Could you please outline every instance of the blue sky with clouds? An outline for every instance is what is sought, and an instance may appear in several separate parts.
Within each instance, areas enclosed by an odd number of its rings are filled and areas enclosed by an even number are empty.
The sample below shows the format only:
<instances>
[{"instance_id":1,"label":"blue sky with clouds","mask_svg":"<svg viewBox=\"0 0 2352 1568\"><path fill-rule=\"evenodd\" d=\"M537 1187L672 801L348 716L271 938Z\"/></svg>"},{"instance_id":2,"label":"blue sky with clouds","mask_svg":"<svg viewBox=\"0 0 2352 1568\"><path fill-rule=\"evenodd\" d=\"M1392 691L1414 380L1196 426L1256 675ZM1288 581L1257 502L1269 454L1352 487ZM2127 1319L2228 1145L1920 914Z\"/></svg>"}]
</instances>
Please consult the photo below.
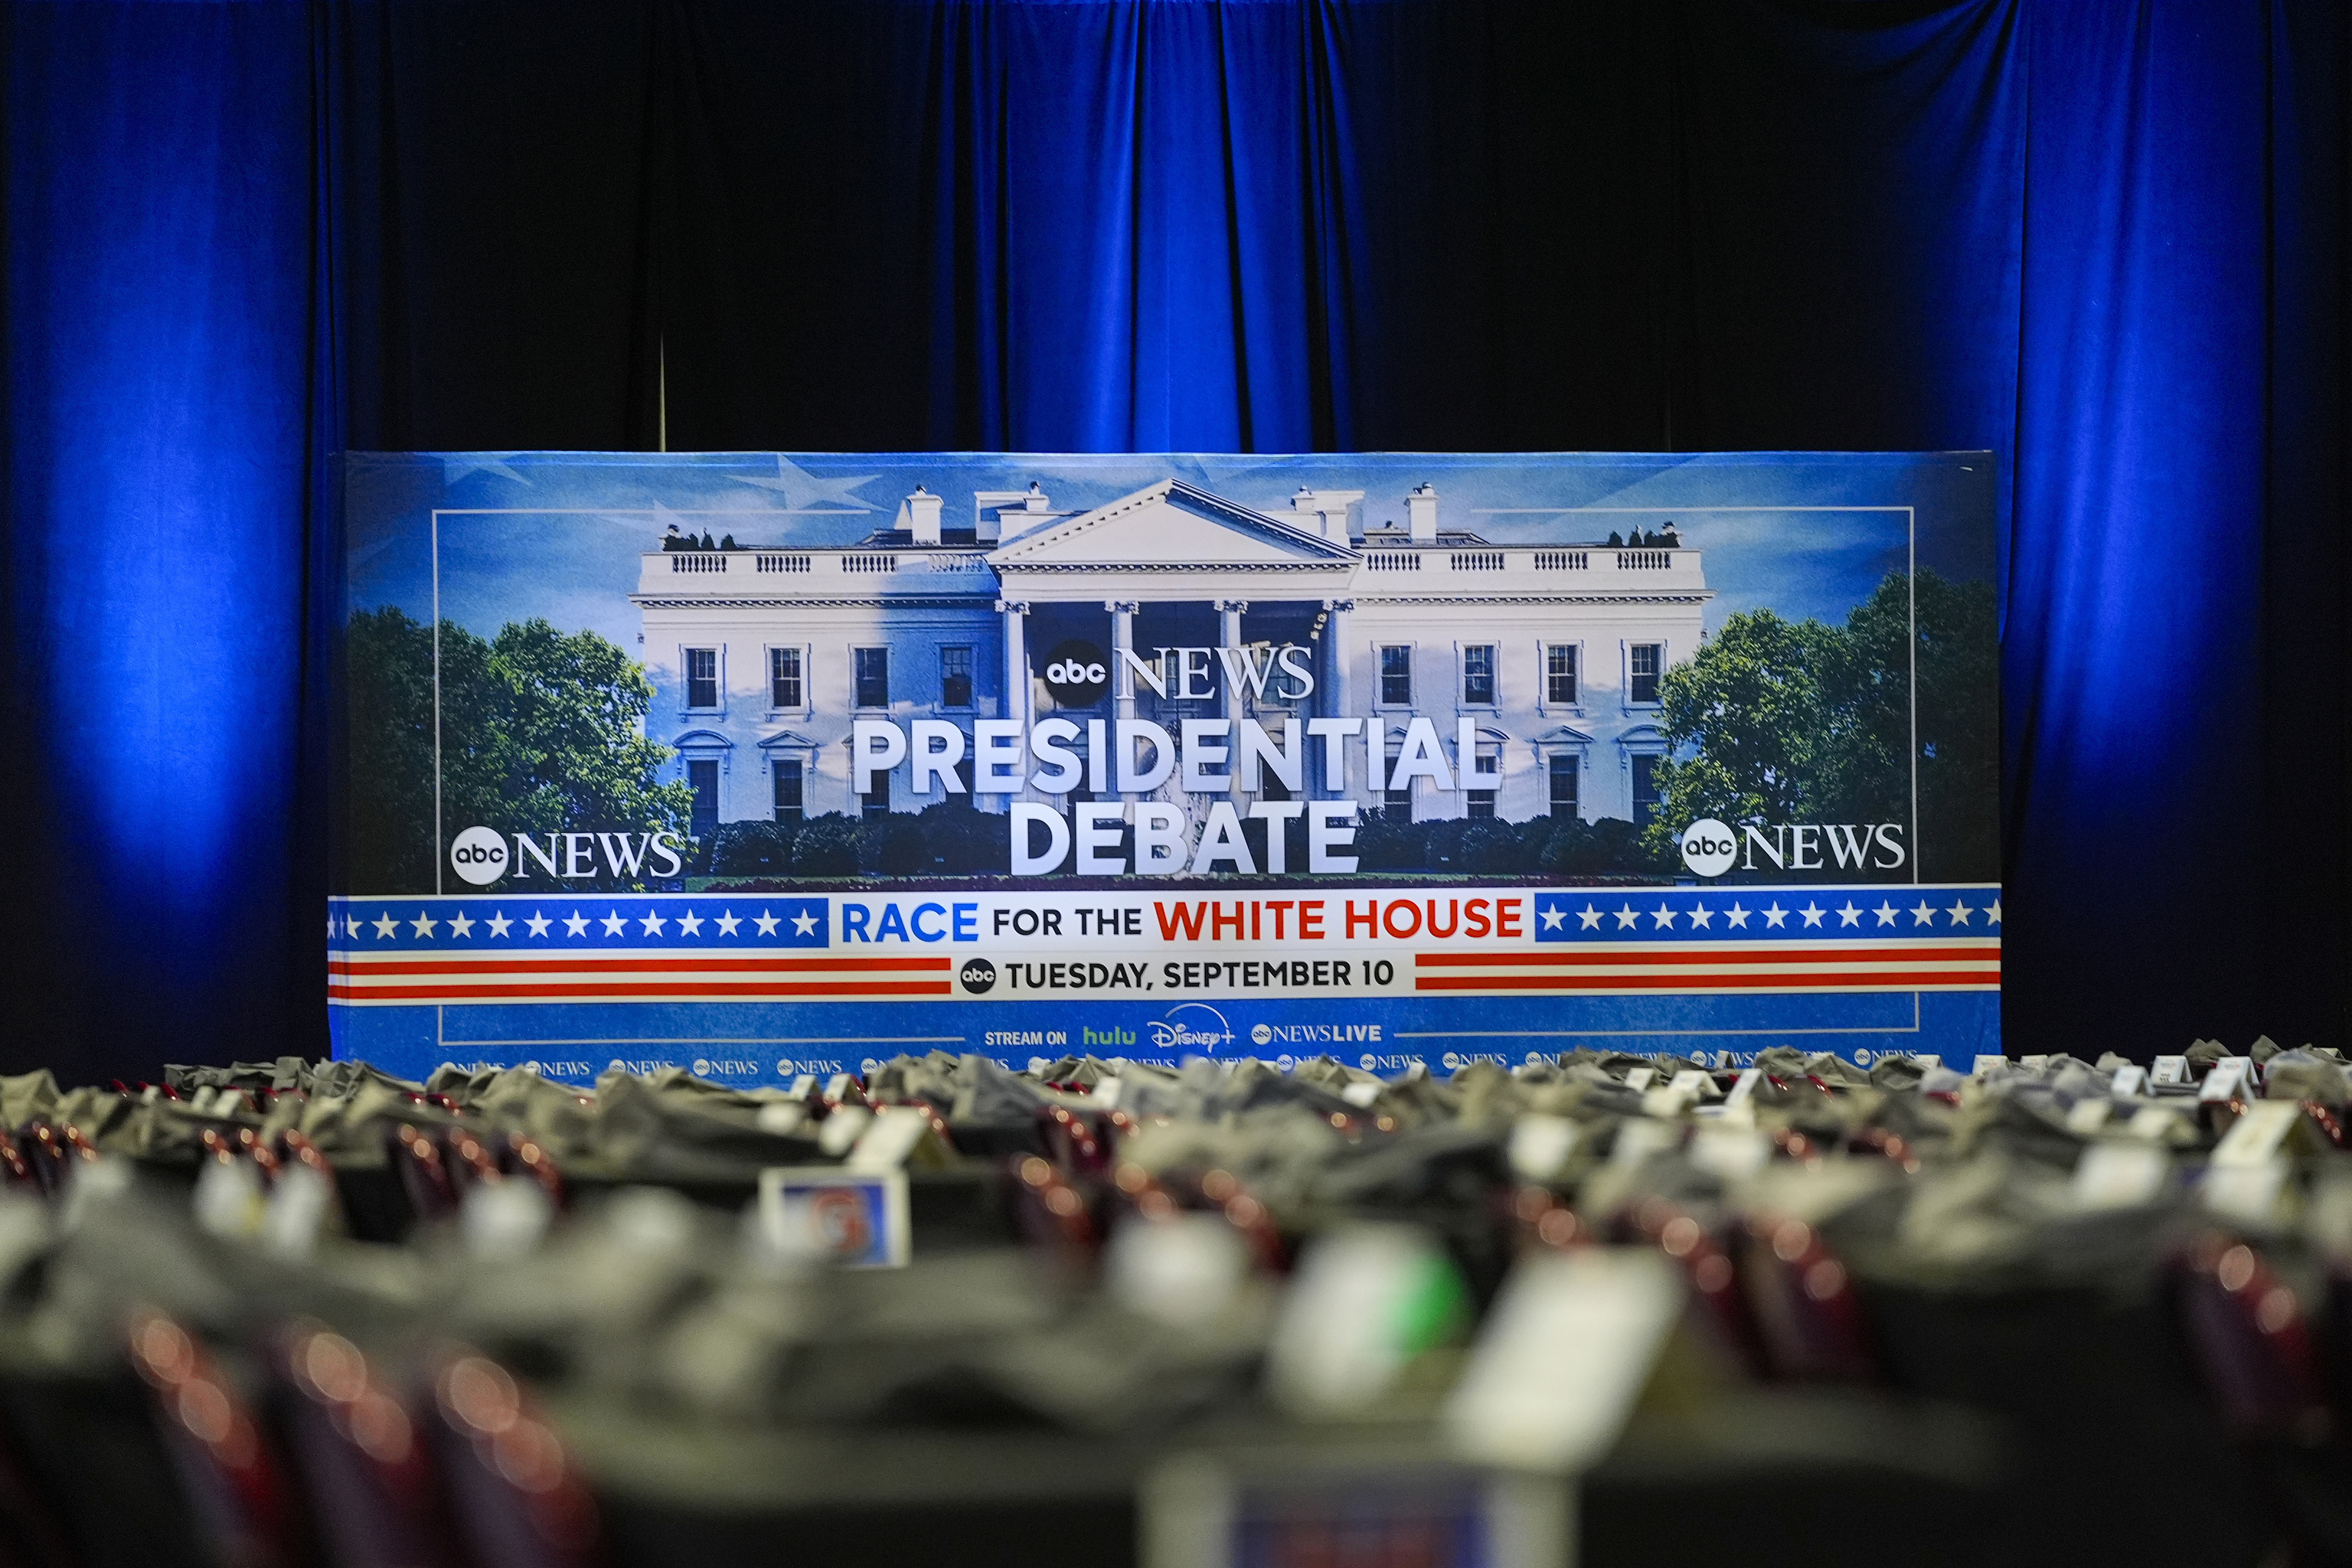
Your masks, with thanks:
<instances>
[{"instance_id":1,"label":"blue sky with clouds","mask_svg":"<svg viewBox=\"0 0 2352 1568\"><path fill-rule=\"evenodd\" d=\"M349 604L355 609L397 605L422 620L432 615L434 538L438 529L440 613L487 637L507 621L534 615L634 647L638 554L657 545L667 521L759 546L845 544L894 521L900 500L919 483L945 498L949 524L971 520L975 490L1018 490L1041 482L1057 510L1095 506L1172 476L1260 510L1283 508L1298 487L1363 490L1366 522L1403 521L1405 493L1423 482L1437 488L1441 524L1514 545L1597 542L1617 528L1676 526L1685 545L1704 550L1711 629L1735 612L1767 605L1788 617L1840 620L1890 571L1901 571L1916 541L1918 563L1954 578L1994 577L1994 463L1990 454L1331 454L1305 456L926 454L352 454L346 469Z\"/></svg>"}]
</instances>

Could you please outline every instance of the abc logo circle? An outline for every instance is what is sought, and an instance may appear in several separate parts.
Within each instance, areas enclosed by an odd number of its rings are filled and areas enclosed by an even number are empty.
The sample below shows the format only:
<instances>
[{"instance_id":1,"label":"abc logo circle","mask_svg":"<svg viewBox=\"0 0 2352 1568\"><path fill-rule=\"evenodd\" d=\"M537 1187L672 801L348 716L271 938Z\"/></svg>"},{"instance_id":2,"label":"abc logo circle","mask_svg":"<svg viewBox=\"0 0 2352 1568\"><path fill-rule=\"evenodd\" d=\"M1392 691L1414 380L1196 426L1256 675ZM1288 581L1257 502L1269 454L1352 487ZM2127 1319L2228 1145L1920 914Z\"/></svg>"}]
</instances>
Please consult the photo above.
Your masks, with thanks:
<instances>
[{"instance_id":1,"label":"abc logo circle","mask_svg":"<svg viewBox=\"0 0 2352 1568\"><path fill-rule=\"evenodd\" d=\"M1262 1046L1271 1043L1275 1033L1268 1024L1259 1023L1252 1028L1250 1037L1254 1044Z\"/></svg>"},{"instance_id":2,"label":"abc logo circle","mask_svg":"<svg viewBox=\"0 0 2352 1568\"><path fill-rule=\"evenodd\" d=\"M1728 870L1737 859L1738 841L1734 830L1717 819L1706 818L1692 823L1685 829L1680 840L1681 856L1687 868L1698 877L1717 877Z\"/></svg>"},{"instance_id":3,"label":"abc logo circle","mask_svg":"<svg viewBox=\"0 0 2352 1568\"><path fill-rule=\"evenodd\" d=\"M1109 658L1095 645L1078 638L1060 642L1049 652L1040 672L1048 693L1063 706L1087 706L1100 700L1108 692L1110 678Z\"/></svg>"},{"instance_id":4,"label":"abc logo circle","mask_svg":"<svg viewBox=\"0 0 2352 1568\"><path fill-rule=\"evenodd\" d=\"M450 858L453 868L465 881L477 886L488 885L504 875L508 868L509 854L502 837L485 826L477 826L464 829L452 842Z\"/></svg>"},{"instance_id":5,"label":"abc logo circle","mask_svg":"<svg viewBox=\"0 0 2352 1568\"><path fill-rule=\"evenodd\" d=\"M971 994L984 994L996 984L997 973L994 965L989 960L975 957L967 961L961 967L959 977L963 987Z\"/></svg>"}]
</instances>

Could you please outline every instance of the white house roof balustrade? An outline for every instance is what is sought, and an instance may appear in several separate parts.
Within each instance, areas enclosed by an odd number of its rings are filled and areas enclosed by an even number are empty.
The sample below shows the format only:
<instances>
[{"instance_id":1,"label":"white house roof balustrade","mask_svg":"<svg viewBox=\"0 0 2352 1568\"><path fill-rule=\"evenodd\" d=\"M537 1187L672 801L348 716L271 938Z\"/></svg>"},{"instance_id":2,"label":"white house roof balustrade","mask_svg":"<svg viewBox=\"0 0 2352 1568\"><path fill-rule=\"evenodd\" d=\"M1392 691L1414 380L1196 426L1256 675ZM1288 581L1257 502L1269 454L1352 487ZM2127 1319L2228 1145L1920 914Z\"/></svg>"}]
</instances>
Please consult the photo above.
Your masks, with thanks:
<instances>
[{"instance_id":1,"label":"white house roof balustrade","mask_svg":"<svg viewBox=\"0 0 2352 1568\"><path fill-rule=\"evenodd\" d=\"M1361 493L1299 491L1286 511L1262 511L1171 478L1082 513L1055 511L1040 489L979 494L972 529L940 527L938 498L918 492L897 522L852 544L830 546L768 542L730 549L671 548L643 554L635 600L644 606L778 607L825 605L961 607L1000 597L1090 599L1114 587L1125 598L1184 599L1230 593L1301 598L1338 595L1395 604L1700 604L1709 598L1699 552L1678 543L1516 545L1433 525L1434 492L1425 486L1406 499L1416 526L1378 525L1352 531L1348 519Z\"/></svg>"}]
</instances>

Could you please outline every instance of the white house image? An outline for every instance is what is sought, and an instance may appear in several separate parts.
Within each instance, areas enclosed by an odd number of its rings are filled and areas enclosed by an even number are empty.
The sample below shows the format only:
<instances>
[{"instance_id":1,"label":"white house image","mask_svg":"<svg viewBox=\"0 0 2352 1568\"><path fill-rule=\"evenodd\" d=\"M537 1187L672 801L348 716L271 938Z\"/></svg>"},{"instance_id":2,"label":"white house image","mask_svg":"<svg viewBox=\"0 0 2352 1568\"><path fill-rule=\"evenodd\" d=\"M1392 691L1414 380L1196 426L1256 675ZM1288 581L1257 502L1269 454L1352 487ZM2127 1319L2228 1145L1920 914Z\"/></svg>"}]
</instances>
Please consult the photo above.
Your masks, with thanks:
<instances>
[{"instance_id":1,"label":"white house image","mask_svg":"<svg viewBox=\"0 0 2352 1568\"><path fill-rule=\"evenodd\" d=\"M1363 525L1363 491L1304 490L1263 510L1170 479L1083 513L1056 510L1042 489L974 494L970 522L948 527L946 498L918 489L893 526L848 547L667 548L641 557L642 653L656 689L647 733L677 750L673 773L694 785L698 833L723 821L922 808L974 784L975 743L995 730L1021 757L974 795L984 809L1118 798L1118 777L1099 769L1057 794L1041 786L1031 727L1057 717L1097 744L1119 719L1147 721L1175 735L1185 720L1230 721L1229 745L1249 721L1304 748L1301 787L1268 766L1223 764L1213 795L1182 791L1183 771L1128 795L1172 802L1198 821L1213 798L1341 797L1413 816L1645 818L1652 798L1661 674L1698 649L1706 589L1699 551L1681 548L1662 518L1663 545L1498 544L1442 522L1440 497L1426 484L1402 499L1403 524ZM899 760L859 795L853 724L887 719L949 766ZM1453 780L1397 765L1419 719L1441 742ZM1056 655L1075 648L1111 678L1075 696ZM1460 777L1464 737L1475 737L1475 777Z\"/></svg>"}]
</instances>

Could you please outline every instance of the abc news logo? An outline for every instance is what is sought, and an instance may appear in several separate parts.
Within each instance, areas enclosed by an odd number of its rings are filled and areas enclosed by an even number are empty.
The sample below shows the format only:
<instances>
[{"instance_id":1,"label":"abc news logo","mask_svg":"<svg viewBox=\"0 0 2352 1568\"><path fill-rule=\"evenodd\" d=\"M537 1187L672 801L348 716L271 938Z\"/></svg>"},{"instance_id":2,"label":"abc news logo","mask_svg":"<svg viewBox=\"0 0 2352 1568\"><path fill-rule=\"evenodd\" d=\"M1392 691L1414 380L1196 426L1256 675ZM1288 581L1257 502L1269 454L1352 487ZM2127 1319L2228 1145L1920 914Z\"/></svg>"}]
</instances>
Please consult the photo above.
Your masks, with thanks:
<instances>
[{"instance_id":1,"label":"abc news logo","mask_svg":"<svg viewBox=\"0 0 2352 1568\"><path fill-rule=\"evenodd\" d=\"M1680 852L1685 864L1694 874L1704 877L1718 876L1728 870L1738 858L1738 841L1735 831L1718 820L1708 818L1693 822L1685 831L1680 841Z\"/></svg>"},{"instance_id":2,"label":"abc news logo","mask_svg":"<svg viewBox=\"0 0 2352 1568\"><path fill-rule=\"evenodd\" d=\"M464 830L453 839L450 855L453 868L467 881L477 886L484 886L497 879L508 870L509 852L502 837L486 826L473 826Z\"/></svg>"},{"instance_id":3,"label":"abc news logo","mask_svg":"<svg viewBox=\"0 0 2352 1568\"><path fill-rule=\"evenodd\" d=\"M1736 829L1717 819L1704 818L1691 823L1679 837L1680 858L1694 875L1704 878L1719 877L1739 863L1746 870L1759 869L1759 856L1772 868L1792 870L1891 870L1902 866L1907 858L1901 824L1782 824Z\"/></svg>"},{"instance_id":4,"label":"abc news logo","mask_svg":"<svg viewBox=\"0 0 2352 1568\"><path fill-rule=\"evenodd\" d=\"M1068 706L1086 706L1101 700L1108 689L1111 673L1108 656L1095 645L1081 639L1069 639L1052 647L1041 674L1045 687L1057 702Z\"/></svg>"}]
</instances>

